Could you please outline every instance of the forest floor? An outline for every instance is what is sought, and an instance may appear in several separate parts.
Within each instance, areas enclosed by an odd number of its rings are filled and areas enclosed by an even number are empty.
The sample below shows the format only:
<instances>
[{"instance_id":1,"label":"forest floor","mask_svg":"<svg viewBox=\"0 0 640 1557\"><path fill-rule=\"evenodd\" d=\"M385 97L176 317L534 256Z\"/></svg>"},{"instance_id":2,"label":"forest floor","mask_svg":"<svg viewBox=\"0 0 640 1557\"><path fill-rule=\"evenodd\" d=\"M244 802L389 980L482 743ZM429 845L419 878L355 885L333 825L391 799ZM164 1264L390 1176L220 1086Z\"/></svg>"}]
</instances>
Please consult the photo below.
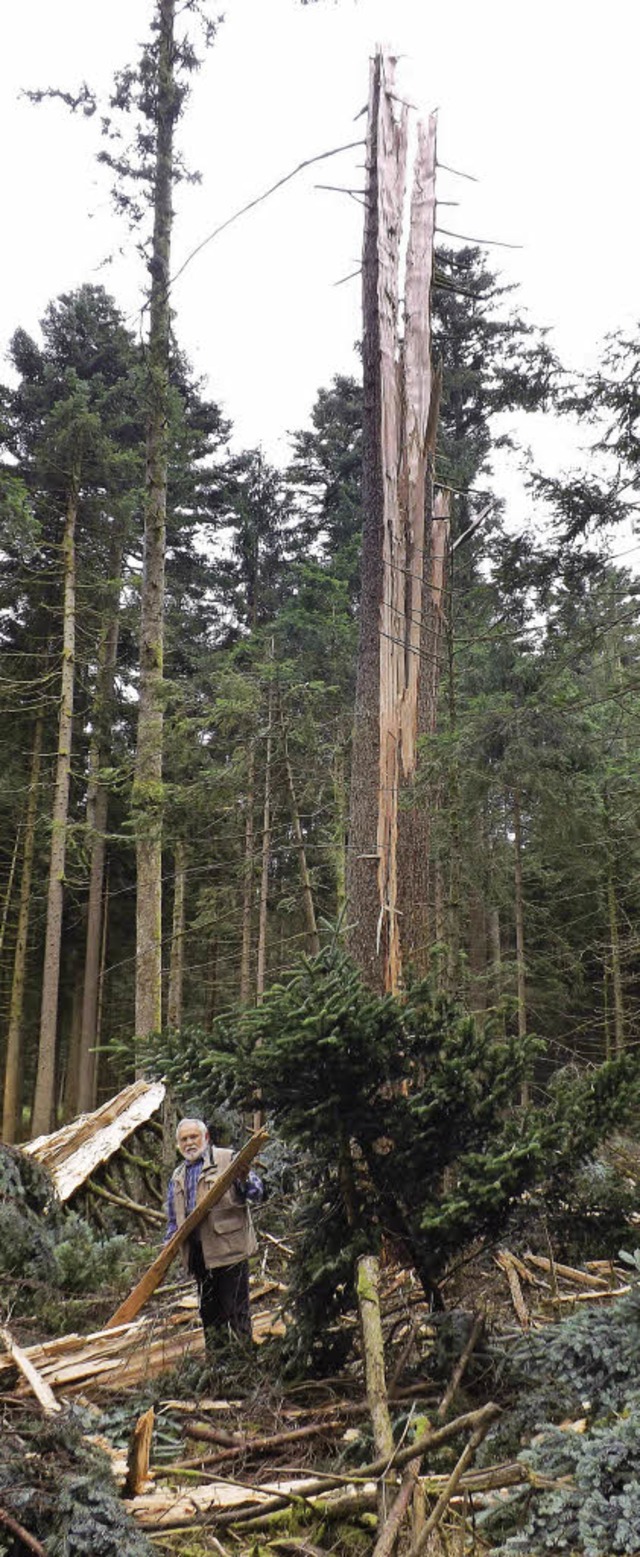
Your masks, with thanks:
<instances>
[{"instance_id":1,"label":"forest floor","mask_svg":"<svg viewBox=\"0 0 640 1557\"><path fill-rule=\"evenodd\" d=\"M626 1269L610 1259L594 1258L575 1264L525 1216L509 1245L471 1250L453 1264L441 1284L447 1312L431 1313L415 1273L391 1261L381 1268L380 1293L387 1395L396 1448L383 1467L376 1460L357 1312L347 1313L338 1323L354 1333L349 1362L336 1377L288 1380L281 1367L281 1343L289 1325L288 1280L294 1239L276 1210L261 1223L261 1249L251 1281L254 1346L247 1350L232 1340L207 1360L192 1283L174 1267L136 1322L109 1330L102 1328L122 1289L98 1293L82 1307L82 1333L33 1336L38 1323L25 1311L10 1316L0 1360L0 1412L6 1468L0 1475L0 1552L56 1550L59 1490L93 1476L112 1478L112 1495L129 1518L112 1547L71 1535L62 1549L72 1557L93 1549L133 1557L153 1549L194 1557L207 1553L297 1552L303 1557L374 1552L383 1557L393 1549L402 1522L401 1550L441 1557L491 1550L481 1535L482 1516L529 1477L515 1446L510 1456L477 1460L477 1450L501 1412L495 1400L495 1350L582 1309L599 1310L630 1290ZM139 1213L136 1219L138 1269L152 1251ZM630 1146L624 1164L627 1177L637 1166ZM566 1430L582 1431L580 1421L572 1420ZM135 1528L146 1540L136 1547Z\"/></svg>"}]
</instances>

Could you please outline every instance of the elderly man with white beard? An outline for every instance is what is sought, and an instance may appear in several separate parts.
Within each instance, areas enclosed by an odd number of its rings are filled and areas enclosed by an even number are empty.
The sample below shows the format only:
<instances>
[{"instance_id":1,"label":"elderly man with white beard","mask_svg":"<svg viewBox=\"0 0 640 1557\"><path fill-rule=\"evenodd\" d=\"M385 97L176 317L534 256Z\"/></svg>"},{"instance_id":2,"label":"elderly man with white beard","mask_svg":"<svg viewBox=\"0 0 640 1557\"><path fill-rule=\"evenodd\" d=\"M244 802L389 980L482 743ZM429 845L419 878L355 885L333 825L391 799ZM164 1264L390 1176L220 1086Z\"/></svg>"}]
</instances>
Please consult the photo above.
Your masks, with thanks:
<instances>
[{"instance_id":1,"label":"elderly man with white beard","mask_svg":"<svg viewBox=\"0 0 640 1557\"><path fill-rule=\"evenodd\" d=\"M200 1314L208 1353L216 1332L227 1329L244 1338L251 1339L249 1303L249 1258L258 1248L249 1207L259 1205L263 1197L262 1181L253 1169L244 1169L218 1203L213 1206L187 1240L183 1252L184 1265L197 1282ZM233 1160L233 1151L212 1145L207 1127L202 1120L185 1118L179 1122L176 1133L177 1146L183 1161L174 1172L168 1186L167 1205L168 1224L165 1242L170 1238Z\"/></svg>"}]
</instances>

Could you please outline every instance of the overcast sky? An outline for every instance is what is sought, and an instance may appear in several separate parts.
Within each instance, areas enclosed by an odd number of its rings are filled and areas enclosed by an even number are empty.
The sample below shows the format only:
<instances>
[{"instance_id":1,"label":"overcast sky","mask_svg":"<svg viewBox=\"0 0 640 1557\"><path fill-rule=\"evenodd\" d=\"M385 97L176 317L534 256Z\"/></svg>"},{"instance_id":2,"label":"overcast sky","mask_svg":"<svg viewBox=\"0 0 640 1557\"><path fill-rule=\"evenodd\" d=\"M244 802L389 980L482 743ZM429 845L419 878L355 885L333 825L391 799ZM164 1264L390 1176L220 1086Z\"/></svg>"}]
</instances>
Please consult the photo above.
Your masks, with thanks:
<instances>
[{"instance_id":1,"label":"overcast sky","mask_svg":"<svg viewBox=\"0 0 640 1557\"><path fill-rule=\"evenodd\" d=\"M521 284L521 302L534 321L552 326L558 352L575 367L593 364L604 332L638 320L638 76L640 6L633 0L589 6L580 0L455 0L447 6L416 0L324 0L305 8L291 0L226 0L226 17L198 78L181 135L190 163L202 171L203 183L178 191L173 269L213 227L305 158L358 137L365 120L353 121L368 97L368 56L379 39L399 52L402 91L423 111L439 107L439 159L478 176L477 185L441 174L438 195L461 206L440 211L441 223L462 233L520 243L523 249L489 251L505 278ZM360 264L362 210L353 199L315 189L317 182L362 184L358 150L309 170L215 241L190 265L174 292L178 334L194 365L235 423L238 443L263 445L272 458L287 458L286 430L305 425L317 390L337 372L356 369L353 346L360 332L358 280L334 286ZM86 281L102 281L136 322L144 278L131 235L111 211L106 176L95 164L97 122L69 116L59 104L35 108L19 98L20 88L52 84L107 89L113 69L133 59L154 10L153 0L24 0L5 17L0 116L5 211L0 319L1 350L18 324L34 332L49 299ZM546 459L567 464L563 432L545 443Z\"/></svg>"}]
</instances>

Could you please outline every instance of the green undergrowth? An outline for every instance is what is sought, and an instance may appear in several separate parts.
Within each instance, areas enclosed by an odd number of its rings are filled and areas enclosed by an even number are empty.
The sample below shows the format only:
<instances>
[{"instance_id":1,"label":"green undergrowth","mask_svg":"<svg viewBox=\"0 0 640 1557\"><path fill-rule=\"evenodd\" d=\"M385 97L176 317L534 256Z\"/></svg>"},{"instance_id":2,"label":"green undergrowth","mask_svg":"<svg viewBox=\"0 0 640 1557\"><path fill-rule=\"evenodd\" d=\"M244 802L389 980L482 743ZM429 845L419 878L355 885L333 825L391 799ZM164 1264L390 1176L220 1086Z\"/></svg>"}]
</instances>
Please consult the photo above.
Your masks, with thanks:
<instances>
[{"instance_id":1,"label":"green undergrowth","mask_svg":"<svg viewBox=\"0 0 640 1557\"><path fill-rule=\"evenodd\" d=\"M73 1408L45 1421L28 1414L3 1425L0 1471L0 1504L45 1547L49 1557L150 1557L155 1549L130 1519L118 1494L107 1455L86 1441L87 1421L84 1412ZM15 1557L16 1539L0 1527L0 1557Z\"/></svg>"},{"instance_id":2,"label":"green undergrowth","mask_svg":"<svg viewBox=\"0 0 640 1557\"><path fill-rule=\"evenodd\" d=\"M495 1379L508 1408L484 1446L481 1459L488 1464L517 1455L532 1474L533 1486L510 1493L495 1511L478 1516L483 1537L507 1557L548 1557L563 1552L593 1557L620 1557L640 1550L640 1285L608 1307L597 1308L586 1305L574 1314L519 1341L500 1361Z\"/></svg>"},{"instance_id":3,"label":"green undergrowth","mask_svg":"<svg viewBox=\"0 0 640 1557\"><path fill-rule=\"evenodd\" d=\"M148 1263L150 1250L124 1235L98 1234L87 1221L58 1201L49 1174L33 1159L13 1147L0 1144L0 1311L4 1319L27 1319L37 1330L37 1338L99 1325L111 1312L115 1295L134 1280L140 1267Z\"/></svg>"}]
</instances>

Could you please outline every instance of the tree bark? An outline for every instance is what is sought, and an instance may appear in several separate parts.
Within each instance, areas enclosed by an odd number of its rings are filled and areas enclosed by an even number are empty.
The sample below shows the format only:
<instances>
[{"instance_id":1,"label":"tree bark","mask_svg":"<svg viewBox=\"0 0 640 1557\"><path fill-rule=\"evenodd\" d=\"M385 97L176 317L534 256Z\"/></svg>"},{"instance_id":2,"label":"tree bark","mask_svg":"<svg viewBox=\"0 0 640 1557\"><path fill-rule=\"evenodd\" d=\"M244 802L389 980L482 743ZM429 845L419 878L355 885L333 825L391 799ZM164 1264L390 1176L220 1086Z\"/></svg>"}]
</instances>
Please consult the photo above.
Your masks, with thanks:
<instances>
[{"instance_id":1,"label":"tree bark","mask_svg":"<svg viewBox=\"0 0 640 1557\"><path fill-rule=\"evenodd\" d=\"M139 705L136 762L133 800L137 829L136 979L135 1031L140 1041L161 1027L162 810L164 585L168 458L170 313L169 300L174 124L177 112L177 96L174 75L174 34L175 0L158 0L157 132L154 183L154 222L152 246L147 388L149 397L141 616Z\"/></svg>"},{"instance_id":2,"label":"tree bark","mask_svg":"<svg viewBox=\"0 0 640 1557\"><path fill-rule=\"evenodd\" d=\"M372 987L398 992L402 986L404 909L399 864L400 792L413 783L416 774L423 644L428 430L431 403L430 298L435 212L435 117L418 129L404 290L406 322L402 345L398 330L401 232L404 200L407 133L407 109L396 110L393 59L378 52L372 66L367 149L367 191L363 263L363 532L361 620L352 769L348 888L350 912L349 944L363 974ZM419 928L411 938L422 945L427 895L421 858Z\"/></svg>"},{"instance_id":3,"label":"tree bark","mask_svg":"<svg viewBox=\"0 0 640 1557\"><path fill-rule=\"evenodd\" d=\"M518 1037L523 1040L527 1032L527 1005L524 916L523 878L522 873L522 825L520 792L517 786L513 792L514 860L515 914L516 940ZM525 1077L522 1084L521 1100L524 1106L529 1102L529 1077Z\"/></svg>"},{"instance_id":4,"label":"tree bark","mask_svg":"<svg viewBox=\"0 0 640 1557\"><path fill-rule=\"evenodd\" d=\"M338 744L335 749L332 767L332 774L334 806L334 860L336 903L336 919L340 920L345 910L346 898L346 837L347 829L346 796L344 761L344 751L342 745Z\"/></svg>"},{"instance_id":5,"label":"tree bark","mask_svg":"<svg viewBox=\"0 0 640 1557\"><path fill-rule=\"evenodd\" d=\"M20 848L20 840L21 824L18 824L11 859L0 925L0 960L2 956L13 890L15 875Z\"/></svg>"},{"instance_id":6,"label":"tree bark","mask_svg":"<svg viewBox=\"0 0 640 1557\"><path fill-rule=\"evenodd\" d=\"M82 1028L83 993L83 978L81 965L76 966L71 1008L62 1111L64 1120L73 1120L80 1111L79 1104L79 1066Z\"/></svg>"},{"instance_id":7,"label":"tree bark","mask_svg":"<svg viewBox=\"0 0 640 1557\"><path fill-rule=\"evenodd\" d=\"M32 883L42 750L43 718L40 714L36 722L31 762L30 780L24 831L24 841L17 932L10 1002L5 1069L3 1102L2 1139L8 1143L16 1141L19 1109L21 1028L23 1011Z\"/></svg>"},{"instance_id":8,"label":"tree bark","mask_svg":"<svg viewBox=\"0 0 640 1557\"><path fill-rule=\"evenodd\" d=\"M96 1103L97 1059L96 1051L98 1003L106 849L106 838L109 798L107 786L101 781L100 774L109 750L114 686L118 647L120 598L119 583L124 545L124 533L119 529L109 564L114 593L110 602L109 617L101 639L89 761L89 776L86 811L91 847L81 1036L78 1060L78 1108L80 1112L94 1110Z\"/></svg>"},{"instance_id":9,"label":"tree bark","mask_svg":"<svg viewBox=\"0 0 640 1557\"><path fill-rule=\"evenodd\" d=\"M374 1255L366 1255L359 1258L357 1265L357 1281L356 1286L361 1326L367 1399L371 1418L376 1458L392 1458L394 1451L394 1443L387 1398L384 1356L384 1347L381 1323L379 1293L379 1261ZM386 1515L386 1489L383 1481L379 1490L379 1518L381 1527Z\"/></svg>"},{"instance_id":10,"label":"tree bark","mask_svg":"<svg viewBox=\"0 0 640 1557\"><path fill-rule=\"evenodd\" d=\"M320 950L320 941L318 933L313 896L305 849L303 833L297 801L294 778L288 748L287 729L282 708L280 712L283 747L293 829L298 855L305 918L307 930L307 949L311 955L317 955Z\"/></svg>"},{"instance_id":11,"label":"tree bark","mask_svg":"<svg viewBox=\"0 0 640 1557\"><path fill-rule=\"evenodd\" d=\"M607 901L609 925L610 960L611 985L613 996L614 1032L614 1045L616 1054L621 1054L625 1047L625 1014L620 945L618 910L611 855L609 852L607 860Z\"/></svg>"},{"instance_id":12,"label":"tree bark","mask_svg":"<svg viewBox=\"0 0 640 1557\"><path fill-rule=\"evenodd\" d=\"M268 709L268 723L265 760L264 793L259 911L256 983L256 996L258 1004L263 999L265 985L267 946L267 918L269 874L271 854L271 781L272 745L273 690L270 685Z\"/></svg>"},{"instance_id":13,"label":"tree bark","mask_svg":"<svg viewBox=\"0 0 640 1557\"><path fill-rule=\"evenodd\" d=\"M253 738L249 746L245 827L242 922L242 940L239 995L241 1004L248 1004L251 984L251 956L254 873L253 853L254 849L255 743Z\"/></svg>"},{"instance_id":14,"label":"tree bark","mask_svg":"<svg viewBox=\"0 0 640 1557\"><path fill-rule=\"evenodd\" d=\"M57 759L53 807L44 963L37 1072L31 1129L33 1136L50 1132L54 1105L56 1048L65 864L70 782L75 672L75 594L76 582L75 533L78 509L79 472L76 472L69 491L62 547L64 578L63 609L63 646Z\"/></svg>"},{"instance_id":15,"label":"tree bark","mask_svg":"<svg viewBox=\"0 0 640 1557\"><path fill-rule=\"evenodd\" d=\"M169 985L167 1008L167 1026L178 1031L182 1024L184 964L185 906L185 887L186 879L185 850L183 841L178 841L175 848L174 861L174 893Z\"/></svg>"}]
</instances>

